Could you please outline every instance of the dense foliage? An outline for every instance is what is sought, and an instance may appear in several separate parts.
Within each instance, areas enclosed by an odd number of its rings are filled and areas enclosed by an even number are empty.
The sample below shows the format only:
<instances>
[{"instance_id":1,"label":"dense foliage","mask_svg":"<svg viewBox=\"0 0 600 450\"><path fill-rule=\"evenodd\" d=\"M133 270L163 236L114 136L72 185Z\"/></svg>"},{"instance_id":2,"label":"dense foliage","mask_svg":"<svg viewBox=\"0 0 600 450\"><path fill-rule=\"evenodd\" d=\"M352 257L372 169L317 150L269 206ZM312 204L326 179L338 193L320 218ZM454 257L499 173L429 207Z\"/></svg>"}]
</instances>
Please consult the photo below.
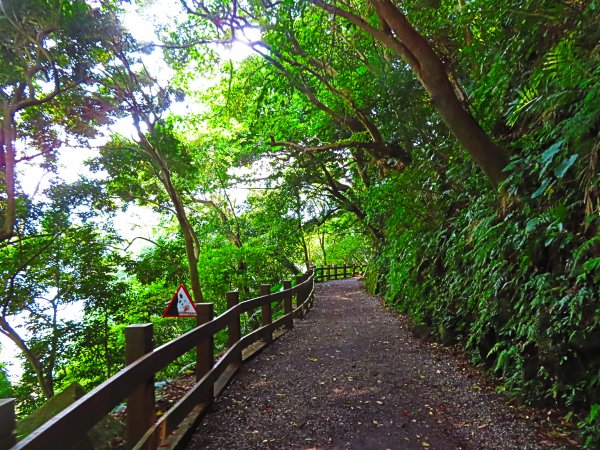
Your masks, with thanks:
<instances>
[{"instance_id":1,"label":"dense foliage","mask_svg":"<svg viewBox=\"0 0 600 450\"><path fill-rule=\"evenodd\" d=\"M366 285L445 344L458 344L501 381L498 388L529 401L565 408L581 427L589 449L600 444L600 204L598 154L600 147L600 3L590 0L509 0L351 1L330 4L319 0L205 2L181 0L182 14L159 27L163 50L136 41L119 22L121 2L27 0L1 3L0 93L2 97L0 229L0 331L17 345L25 362L22 378L10 385L0 364L0 395L17 395L21 414L27 412L76 379L89 389L122 368L123 326L133 322L153 322L159 344L192 327L191 321L162 320L161 311L179 283L189 283L195 300L214 302L217 313L225 309L224 293L237 288L244 299L256 295L259 283L276 284L311 265L369 263ZM98 130L108 135L89 164L90 178L67 184L55 176L47 187L30 191L23 186L31 166L57 171L57 155L76 141L89 146ZM121 212L133 207L152 209L161 222L142 237L119 236L113 225ZM228 60L224 49L242 41L251 55L238 62ZM193 361L188 354L161 375L171 378ZM118 119L127 123L128 133L105 126ZM171 69L153 66L162 53ZM138 238L147 244L137 252L129 248Z\"/></svg>"}]
</instances>

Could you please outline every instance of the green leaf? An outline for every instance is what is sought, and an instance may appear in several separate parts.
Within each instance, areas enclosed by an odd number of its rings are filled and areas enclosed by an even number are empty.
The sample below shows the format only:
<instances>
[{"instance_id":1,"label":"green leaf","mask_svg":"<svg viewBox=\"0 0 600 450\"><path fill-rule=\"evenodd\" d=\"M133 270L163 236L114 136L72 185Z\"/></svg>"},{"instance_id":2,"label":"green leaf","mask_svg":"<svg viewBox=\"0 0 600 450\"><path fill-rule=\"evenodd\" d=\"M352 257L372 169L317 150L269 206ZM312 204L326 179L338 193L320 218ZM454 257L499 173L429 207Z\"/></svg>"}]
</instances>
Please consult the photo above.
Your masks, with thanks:
<instances>
[{"instance_id":1,"label":"green leaf","mask_svg":"<svg viewBox=\"0 0 600 450\"><path fill-rule=\"evenodd\" d=\"M563 140L558 141L543 152L542 157L542 162L544 165L540 173L543 174L551 163L555 155L559 152L564 142Z\"/></svg>"},{"instance_id":2,"label":"green leaf","mask_svg":"<svg viewBox=\"0 0 600 450\"><path fill-rule=\"evenodd\" d=\"M560 140L561 141L558 141L543 152L542 157L542 161L545 163L551 161L558 151L560 151L564 141Z\"/></svg>"},{"instance_id":3,"label":"green leaf","mask_svg":"<svg viewBox=\"0 0 600 450\"><path fill-rule=\"evenodd\" d=\"M594 421L598 417L600 416L600 404L596 404L592 405L588 419L590 423Z\"/></svg>"},{"instance_id":4,"label":"green leaf","mask_svg":"<svg viewBox=\"0 0 600 450\"><path fill-rule=\"evenodd\" d=\"M543 180L541 185L531 196L531 198L536 198L543 194L547 188L550 182L551 181L547 178Z\"/></svg>"},{"instance_id":5,"label":"green leaf","mask_svg":"<svg viewBox=\"0 0 600 450\"><path fill-rule=\"evenodd\" d=\"M528 233L530 233L536 229L538 224L542 221L538 218L533 218L527 222L525 231Z\"/></svg>"},{"instance_id":6,"label":"green leaf","mask_svg":"<svg viewBox=\"0 0 600 450\"><path fill-rule=\"evenodd\" d=\"M559 165L559 166L554 169L554 173L557 177L558 178L562 178L570 167L571 167L576 160L577 160L578 156L577 154L573 154L567 159L563 161Z\"/></svg>"}]
</instances>

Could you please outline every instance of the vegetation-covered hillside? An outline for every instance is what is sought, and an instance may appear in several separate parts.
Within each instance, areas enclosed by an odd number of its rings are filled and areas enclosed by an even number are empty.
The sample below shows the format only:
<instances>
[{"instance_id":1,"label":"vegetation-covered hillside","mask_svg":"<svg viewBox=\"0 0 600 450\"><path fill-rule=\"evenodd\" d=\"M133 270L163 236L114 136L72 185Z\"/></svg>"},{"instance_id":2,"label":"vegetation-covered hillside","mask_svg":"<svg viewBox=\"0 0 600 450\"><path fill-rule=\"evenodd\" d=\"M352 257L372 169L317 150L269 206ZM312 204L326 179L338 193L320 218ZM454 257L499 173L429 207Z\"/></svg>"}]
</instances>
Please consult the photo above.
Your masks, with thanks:
<instances>
[{"instance_id":1,"label":"vegetation-covered hillside","mask_svg":"<svg viewBox=\"0 0 600 450\"><path fill-rule=\"evenodd\" d=\"M186 283L196 301L214 302L217 313L225 308L224 293L237 288L245 299L256 294L259 283L275 283L311 265L370 263L365 284L445 344L458 344L501 381L501 389L532 402L561 407L580 426L590 449L600 444L600 213L598 152L600 148L600 3L590 0L474 0L224 1L137 2L140 10L181 7L181 13L157 24L157 42L138 42L122 24L126 2L70 0L3 0L0 12L1 97L0 174L0 333L17 345L24 361L23 376L9 385L0 365L0 395L16 395L23 415L76 379L89 389L122 368L122 327L135 322L155 322L157 339L164 342L193 325L161 319L162 310L179 283ZM132 238L116 232L123 210L134 205L156 212L162 223L138 238L146 243L141 251L131 252ZM58 166L81 148L98 147L78 181L67 180ZM249 56L229 61L227 47L244 45ZM36 189L32 173L41 167L47 173ZM191 361L185 358L163 376L170 377Z\"/></svg>"}]
</instances>

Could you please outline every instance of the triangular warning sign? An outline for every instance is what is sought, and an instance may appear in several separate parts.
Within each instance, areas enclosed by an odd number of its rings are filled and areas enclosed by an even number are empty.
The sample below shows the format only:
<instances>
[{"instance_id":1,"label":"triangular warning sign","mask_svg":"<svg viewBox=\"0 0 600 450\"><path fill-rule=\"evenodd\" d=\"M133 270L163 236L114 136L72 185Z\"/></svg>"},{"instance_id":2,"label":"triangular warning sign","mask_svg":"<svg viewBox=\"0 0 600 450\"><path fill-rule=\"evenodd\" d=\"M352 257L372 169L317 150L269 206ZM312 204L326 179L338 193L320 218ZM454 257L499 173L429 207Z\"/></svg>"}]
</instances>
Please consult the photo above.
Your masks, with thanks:
<instances>
[{"instance_id":1,"label":"triangular warning sign","mask_svg":"<svg viewBox=\"0 0 600 450\"><path fill-rule=\"evenodd\" d=\"M182 283L178 288L170 302L163 313L163 317L193 317L197 315L197 311L194 303L192 302L191 297L184 285Z\"/></svg>"}]
</instances>

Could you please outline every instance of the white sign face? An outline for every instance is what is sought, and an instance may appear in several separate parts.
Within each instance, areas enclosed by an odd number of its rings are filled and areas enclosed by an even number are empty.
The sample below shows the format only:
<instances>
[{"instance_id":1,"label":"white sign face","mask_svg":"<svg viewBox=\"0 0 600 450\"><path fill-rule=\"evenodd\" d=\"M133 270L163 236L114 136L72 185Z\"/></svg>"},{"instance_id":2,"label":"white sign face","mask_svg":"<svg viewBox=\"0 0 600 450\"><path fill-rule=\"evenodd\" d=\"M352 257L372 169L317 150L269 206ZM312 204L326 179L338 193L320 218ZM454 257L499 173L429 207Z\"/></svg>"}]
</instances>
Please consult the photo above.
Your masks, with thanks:
<instances>
[{"instance_id":1,"label":"white sign face","mask_svg":"<svg viewBox=\"0 0 600 450\"><path fill-rule=\"evenodd\" d=\"M193 304L187 293L181 285L177 292L177 311L180 316L195 316L196 312Z\"/></svg>"},{"instance_id":2,"label":"white sign face","mask_svg":"<svg viewBox=\"0 0 600 450\"><path fill-rule=\"evenodd\" d=\"M196 308L185 286L182 283L179 287L163 313L163 317L193 317L197 315Z\"/></svg>"}]
</instances>

